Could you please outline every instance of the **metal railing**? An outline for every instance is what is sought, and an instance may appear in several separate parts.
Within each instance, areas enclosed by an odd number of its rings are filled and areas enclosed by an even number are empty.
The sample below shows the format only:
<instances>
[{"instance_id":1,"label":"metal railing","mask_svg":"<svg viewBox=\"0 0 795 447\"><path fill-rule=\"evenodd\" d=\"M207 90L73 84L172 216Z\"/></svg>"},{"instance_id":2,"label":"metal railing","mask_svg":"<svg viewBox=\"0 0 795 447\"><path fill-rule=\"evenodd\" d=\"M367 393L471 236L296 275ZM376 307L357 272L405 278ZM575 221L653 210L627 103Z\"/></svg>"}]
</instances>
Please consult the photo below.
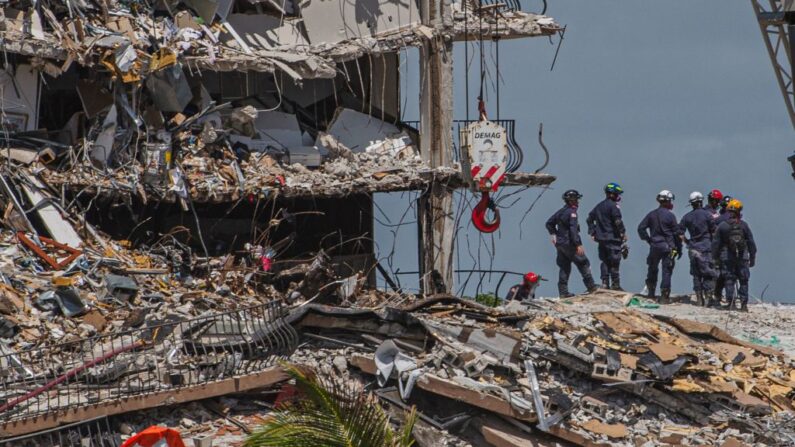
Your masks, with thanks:
<instances>
[{"instance_id":1,"label":"metal railing","mask_svg":"<svg viewBox=\"0 0 795 447\"><path fill-rule=\"evenodd\" d=\"M32 434L10 438L0 440L0 447L118 447L122 445L121 437L111 426L108 417L104 416L90 421L83 421Z\"/></svg>"},{"instance_id":2,"label":"metal railing","mask_svg":"<svg viewBox=\"0 0 795 447\"><path fill-rule=\"evenodd\" d=\"M520 168L523 161L524 154L515 137L516 121L511 119L490 120L502 126L506 129L508 148L508 158L509 156L506 172L515 172ZM453 147L454 161L460 162L461 158L460 144L459 137L461 130L471 123L477 122L477 120L453 120ZM418 130L420 126L420 121L405 121L401 123Z\"/></svg>"},{"instance_id":3,"label":"metal railing","mask_svg":"<svg viewBox=\"0 0 795 447\"><path fill-rule=\"evenodd\" d=\"M476 278L474 296L486 292L492 292L486 290L487 284L492 284L496 279L496 285L493 292L496 297L501 298L500 291L501 286L508 275L516 276L520 278L525 274L523 273L501 270L460 269L454 271L459 283L464 276L464 280L456 291L456 295L462 296L467 287L471 284L474 278ZM394 272L395 280L399 289L403 288L400 281L400 276L409 275L419 275L419 271L408 271L404 272L399 270Z\"/></svg>"},{"instance_id":4,"label":"metal railing","mask_svg":"<svg viewBox=\"0 0 795 447\"><path fill-rule=\"evenodd\" d=\"M283 320L284 311L279 301L186 320L170 316L149 327L11 353L7 348L0 357L0 421L5 422L131 397L195 386L262 371L273 365L275 357L288 355L297 347L298 337L293 327Z\"/></svg>"}]
</instances>

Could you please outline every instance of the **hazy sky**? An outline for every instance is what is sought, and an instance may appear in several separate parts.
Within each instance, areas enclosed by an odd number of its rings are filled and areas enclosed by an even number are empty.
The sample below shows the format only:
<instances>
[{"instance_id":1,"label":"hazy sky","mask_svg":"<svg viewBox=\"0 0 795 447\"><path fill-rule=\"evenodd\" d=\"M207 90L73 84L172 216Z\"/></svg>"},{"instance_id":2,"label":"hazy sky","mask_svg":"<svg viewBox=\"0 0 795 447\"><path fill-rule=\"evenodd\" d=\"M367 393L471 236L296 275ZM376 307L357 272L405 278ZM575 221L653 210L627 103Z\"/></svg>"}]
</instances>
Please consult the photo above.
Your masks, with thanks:
<instances>
[{"instance_id":1,"label":"hazy sky","mask_svg":"<svg viewBox=\"0 0 795 447\"><path fill-rule=\"evenodd\" d=\"M750 3L746 0L665 2L554 0L546 13L568 28L554 71L549 71L556 47L546 37L501 42L501 117L517 120L517 138L526 155L523 170L532 172L542 161L536 138L538 123L543 122L552 160L545 171L559 178L520 225L520 220L540 190L532 189L521 194L521 201L502 211L503 225L493 237L480 238L467 219L471 208L466 207L459 238L460 268L488 268L536 272L551 279L540 288L541 295L556 295L557 270L554 251L544 227L545 219L561 206L560 193L573 187L585 195L581 203L581 225L585 230L584 215L603 197L602 186L609 181L619 182L626 191L621 205L630 235L630 259L622 264L623 287L640 291L645 278L647 246L637 236L636 225L655 205L656 192L667 188L676 194L675 212L679 218L688 210L687 195L695 189L705 194L715 187L744 201L746 217L760 246L756 268L751 271L751 294L757 297L768 284L765 300L795 301L795 276L790 273L795 261L792 199L795 187L786 158L793 150L793 132ZM376 236L382 255L391 251L394 230L398 236L393 268L416 270L416 224L399 227L376 225ZM465 118L464 46L457 43L455 55L456 119ZM409 53L405 85L406 119L416 119L416 57ZM412 194L378 198L392 225L399 222ZM675 267L673 290L682 293L692 290L686 255ZM477 59L470 73L471 117L474 113L478 78ZM493 90L494 65L490 61L491 79L487 80L489 113L493 116L496 103ZM589 241L585 243L594 274L598 278L597 246ZM575 270L569 285L573 291L583 291L582 282Z\"/></svg>"}]
</instances>

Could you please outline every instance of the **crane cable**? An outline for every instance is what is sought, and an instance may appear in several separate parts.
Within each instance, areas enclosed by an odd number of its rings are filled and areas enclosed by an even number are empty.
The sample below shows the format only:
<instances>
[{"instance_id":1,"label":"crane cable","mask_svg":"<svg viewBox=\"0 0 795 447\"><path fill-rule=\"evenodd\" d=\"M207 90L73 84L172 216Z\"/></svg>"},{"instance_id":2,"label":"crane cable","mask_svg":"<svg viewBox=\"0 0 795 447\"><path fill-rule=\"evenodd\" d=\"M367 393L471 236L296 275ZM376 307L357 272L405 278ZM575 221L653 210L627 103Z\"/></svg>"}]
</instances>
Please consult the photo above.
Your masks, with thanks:
<instances>
[{"instance_id":1,"label":"crane cable","mask_svg":"<svg viewBox=\"0 0 795 447\"><path fill-rule=\"evenodd\" d=\"M494 199L490 197L490 189L496 192L497 186L500 182L499 180L493 187L489 187L481 181L479 187L481 194L481 198L477 205L473 208L471 217L473 225L482 233L492 233L499 229L501 221L500 212ZM479 121L487 120L485 102L483 98L485 77L484 62L483 13L482 8L483 0L479 0L480 7L479 20L480 72L480 88L478 100ZM498 107L497 112L499 120L499 84L497 84L497 101ZM499 37L494 35L492 39L496 40L497 50L499 45ZM487 212L491 211L492 219L487 218ZM495 21L498 21L496 10L495 11ZM469 86L467 82L467 98ZM499 65L499 60L495 61ZM499 74L499 66L497 68Z\"/></svg>"}]
</instances>

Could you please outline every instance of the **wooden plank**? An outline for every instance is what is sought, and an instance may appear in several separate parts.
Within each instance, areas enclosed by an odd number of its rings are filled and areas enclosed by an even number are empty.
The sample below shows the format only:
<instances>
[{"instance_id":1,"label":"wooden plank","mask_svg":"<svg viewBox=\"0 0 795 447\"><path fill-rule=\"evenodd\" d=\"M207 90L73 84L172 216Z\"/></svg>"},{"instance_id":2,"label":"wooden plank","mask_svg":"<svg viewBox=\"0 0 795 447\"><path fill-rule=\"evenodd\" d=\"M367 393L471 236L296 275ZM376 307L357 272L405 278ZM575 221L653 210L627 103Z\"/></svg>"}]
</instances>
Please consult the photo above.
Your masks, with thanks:
<instances>
[{"instance_id":1,"label":"wooden plank","mask_svg":"<svg viewBox=\"0 0 795 447\"><path fill-rule=\"evenodd\" d=\"M39 416L0 424L0 437L7 437L33 433L71 423L107 416L194 401L270 386L289 379L283 369L279 367L273 367L258 373L223 380L175 390L169 390L143 395L101 402L91 405L86 405L63 411L57 411Z\"/></svg>"},{"instance_id":2,"label":"wooden plank","mask_svg":"<svg viewBox=\"0 0 795 447\"><path fill-rule=\"evenodd\" d=\"M474 406L494 413L528 422L536 422L535 413L524 413L512 407L508 401L495 396L467 388L456 383L431 374L426 373L419 378L415 386L425 391ZM354 355L349 361L354 366L368 374L375 375L376 371L375 363L371 357L360 355Z\"/></svg>"}]
</instances>

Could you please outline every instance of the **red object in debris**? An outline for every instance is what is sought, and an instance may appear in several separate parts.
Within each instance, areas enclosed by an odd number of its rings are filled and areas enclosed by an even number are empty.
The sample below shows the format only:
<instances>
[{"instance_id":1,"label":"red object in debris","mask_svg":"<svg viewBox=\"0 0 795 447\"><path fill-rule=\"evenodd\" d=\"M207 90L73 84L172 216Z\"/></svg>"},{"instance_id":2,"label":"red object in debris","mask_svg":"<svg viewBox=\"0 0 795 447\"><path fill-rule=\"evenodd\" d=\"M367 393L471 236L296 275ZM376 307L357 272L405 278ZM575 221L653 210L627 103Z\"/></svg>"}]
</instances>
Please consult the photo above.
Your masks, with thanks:
<instances>
[{"instance_id":1,"label":"red object in debris","mask_svg":"<svg viewBox=\"0 0 795 447\"><path fill-rule=\"evenodd\" d=\"M261 263L262 269L265 273L266 272L270 271L272 266L272 260L270 257L266 256L262 256L261 259Z\"/></svg>"},{"instance_id":2,"label":"red object in debris","mask_svg":"<svg viewBox=\"0 0 795 447\"><path fill-rule=\"evenodd\" d=\"M277 174L276 179L281 186L285 186L286 182L286 181L283 175L278 175Z\"/></svg>"},{"instance_id":3,"label":"red object in debris","mask_svg":"<svg viewBox=\"0 0 795 447\"><path fill-rule=\"evenodd\" d=\"M170 447L186 447L178 431L169 428L157 426L152 426L133 436L123 443L121 447L149 447L162 446L165 440L165 446Z\"/></svg>"},{"instance_id":4,"label":"red object in debris","mask_svg":"<svg viewBox=\"0 0 795 447\"><path fill-rule=\"evenodd\" d=\"M490 200L489 193L484 191L482 194L482 198L472 211L472 221L474 226L480 231L484 233L491 233L497 230L500 225L500 213L493 201ZM487 210L491 210L494 215L494 220L490 221L486 221L486 214Z\"/></svg>"},{"instance_id":5,"label":"red object in debris","mask_svg":"<svg viewBox=\"0 0 795 447\"><path fill-rule=\"evenodd\" d=\"M274 408L279 408L283 404L295 400L300 393L296 387L289 384L285 384L277 395L277 396L274 402Z\"/></svg>"}]
</instances>

